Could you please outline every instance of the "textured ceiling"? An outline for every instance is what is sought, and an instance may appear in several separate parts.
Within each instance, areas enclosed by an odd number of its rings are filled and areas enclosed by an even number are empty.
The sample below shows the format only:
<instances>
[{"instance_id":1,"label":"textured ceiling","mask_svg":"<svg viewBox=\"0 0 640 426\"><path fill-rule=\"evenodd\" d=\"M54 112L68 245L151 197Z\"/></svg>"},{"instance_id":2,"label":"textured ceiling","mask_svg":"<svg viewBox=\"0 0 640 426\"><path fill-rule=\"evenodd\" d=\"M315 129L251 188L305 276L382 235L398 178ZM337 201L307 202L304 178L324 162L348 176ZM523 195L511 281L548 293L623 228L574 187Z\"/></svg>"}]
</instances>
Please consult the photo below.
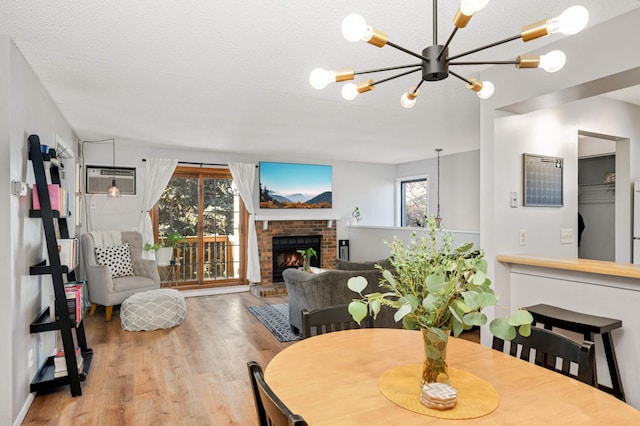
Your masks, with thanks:
<instances>
[{"instance_id":1,"label":"textured ceiling","mask_svg":"<svg viewBox=\"0 0 640 426\"><path fill-rule=\"evenodd\" d=\"M359 12L371 25L388 33L390 41L417 52L432 44L431 1L390 1L374 0L334 1L256 0L234 1L200 0L56 0L3 0L0 4L0 33L11 36L81 139L113 138L190 149L206 149L269 156L278 154L340 160L397 163L433 157L435 147L444 147L444 155L479 148L477 119L478 98L453 77L437 83L427 83L415 108L407 111L399 106L400 95L417 82L415 77L405 77L384 84L348 103L341 98L339 84L319 92L308 85L308 74L314 67L369 69L417 62L414 58L389 47L378 49L365 43L348 43L340 34L340 22L348 13ZM521 26L560 14L574 0L494 0L455 36L450 49L451 55L520 33ZM590 11L590 26L640 6L638 0L581 0ZM452 28L451 20L458 7L458 0L439 1L439 42L443 44ZM473 57L506 60L525 52L521 41L514 41ZM530 51L555 40L556 36L534 41ZM476 69L466 68L463 75L471 77Z\"/></svg>"}]
</instances>

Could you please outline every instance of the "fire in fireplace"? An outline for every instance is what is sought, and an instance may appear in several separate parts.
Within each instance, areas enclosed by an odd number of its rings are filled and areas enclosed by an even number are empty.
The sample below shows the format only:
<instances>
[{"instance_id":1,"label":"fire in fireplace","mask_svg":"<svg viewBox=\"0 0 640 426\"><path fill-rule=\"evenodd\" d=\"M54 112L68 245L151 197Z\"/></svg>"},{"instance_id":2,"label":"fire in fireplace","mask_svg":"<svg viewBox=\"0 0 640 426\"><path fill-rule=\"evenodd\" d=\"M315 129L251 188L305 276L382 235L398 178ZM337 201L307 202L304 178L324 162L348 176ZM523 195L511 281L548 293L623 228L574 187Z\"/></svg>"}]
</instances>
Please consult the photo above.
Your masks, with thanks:
<instances>
[{"instance_id":1,"label":"fire in fireplace","mask_svg":"<svg viewBox=\"0 0 640 426\"><path fill-rule=\"evenodd\" d=\"M286 269L293 267L302 267L303 260L302 255L296 250L305 250L312 247L318 255L313 257L310 262L311 266L320 267L321 263L322 235L309 235L307 236L298 236L272 237L273 282L283 282L282 272Z\"/></svg>"}]
</instances>

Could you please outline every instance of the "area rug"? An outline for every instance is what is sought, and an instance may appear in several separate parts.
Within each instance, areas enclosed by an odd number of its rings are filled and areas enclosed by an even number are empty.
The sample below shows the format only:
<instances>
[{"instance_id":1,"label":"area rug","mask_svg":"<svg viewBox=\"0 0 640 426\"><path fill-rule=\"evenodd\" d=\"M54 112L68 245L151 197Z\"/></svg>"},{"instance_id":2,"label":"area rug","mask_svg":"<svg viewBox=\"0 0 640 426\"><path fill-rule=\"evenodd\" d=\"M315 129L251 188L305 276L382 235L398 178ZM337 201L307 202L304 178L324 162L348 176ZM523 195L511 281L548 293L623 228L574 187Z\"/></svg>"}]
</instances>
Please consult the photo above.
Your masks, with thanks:
<instances>
[{"instance_id":1,"label":"area rug","mask_svg":"<svg viewBox=\"0 0 640 426\"><path fill-rule=\"evenodd\" d=\"M281 342L286 342L300 340L302 337L295 334L292 331L289 323L288 304L284 303L285 304L278 304L255 306L249 306L248 309L277 339Z\"/></svg>"}]
</instances>

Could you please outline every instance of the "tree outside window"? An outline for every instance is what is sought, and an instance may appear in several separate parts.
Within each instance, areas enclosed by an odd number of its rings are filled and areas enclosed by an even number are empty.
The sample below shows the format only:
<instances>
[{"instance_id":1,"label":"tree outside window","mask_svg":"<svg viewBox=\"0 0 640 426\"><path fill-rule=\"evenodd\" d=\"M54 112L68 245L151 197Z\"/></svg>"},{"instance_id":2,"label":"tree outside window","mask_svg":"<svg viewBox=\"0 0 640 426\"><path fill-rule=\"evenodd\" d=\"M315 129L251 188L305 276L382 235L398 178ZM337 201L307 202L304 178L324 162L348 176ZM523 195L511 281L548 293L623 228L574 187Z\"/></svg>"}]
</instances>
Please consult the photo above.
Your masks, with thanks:
<instances>
[{"instance_id":1,"label":"tree outside window","mask_svg":"<svg viewBox=\"0 0 640 426\"><path fill-rule=\"evenodd\" d=\"M429 195L429 176L403 180L400 182L401 201L401 226L406 227L423 227L425 223L425 219L428 215Z\"/></svg>"}]
</instances>

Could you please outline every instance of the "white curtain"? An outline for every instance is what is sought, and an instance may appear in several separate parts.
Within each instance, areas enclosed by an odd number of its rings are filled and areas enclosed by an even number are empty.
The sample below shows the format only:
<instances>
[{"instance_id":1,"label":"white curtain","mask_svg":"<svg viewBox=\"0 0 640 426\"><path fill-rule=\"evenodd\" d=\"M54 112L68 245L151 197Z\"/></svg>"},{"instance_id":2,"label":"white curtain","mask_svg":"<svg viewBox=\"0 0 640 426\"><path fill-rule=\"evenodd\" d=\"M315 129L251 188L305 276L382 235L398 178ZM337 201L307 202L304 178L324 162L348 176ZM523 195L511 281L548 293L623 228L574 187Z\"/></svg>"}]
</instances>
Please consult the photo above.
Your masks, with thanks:
<instances>
[{"instance_id":1,"label":"white curtain","mask_svg":"<svg viewBox=\"0 0 640 426\"><path fill-rule=\"evenodd\" d=\"M145 185L141 215L139 222L138 229L142 236L143 243L153 243L154 239L153 226L149 214L149 212L157 202L172 176L178 162L177 159L148 158L146 162ZM155 252L144 250L142 257L155 259Z\"/></svg>"},{"instance_id":2,"label":"white curtain","mask_svg":"<svg viewBox=\"0 0 640 426\"><path fill-rule=\"evenodd\" d=\"M254 192L256 168L256 164L240 163L230 163L229 168L240 195L250 215L249 220L248 250L247 253L248 257L247 278L252 283L259 283L261 280L257 235L255 224L255 217L256 209L254 201Z\"/></svg>"}]
</instances>

